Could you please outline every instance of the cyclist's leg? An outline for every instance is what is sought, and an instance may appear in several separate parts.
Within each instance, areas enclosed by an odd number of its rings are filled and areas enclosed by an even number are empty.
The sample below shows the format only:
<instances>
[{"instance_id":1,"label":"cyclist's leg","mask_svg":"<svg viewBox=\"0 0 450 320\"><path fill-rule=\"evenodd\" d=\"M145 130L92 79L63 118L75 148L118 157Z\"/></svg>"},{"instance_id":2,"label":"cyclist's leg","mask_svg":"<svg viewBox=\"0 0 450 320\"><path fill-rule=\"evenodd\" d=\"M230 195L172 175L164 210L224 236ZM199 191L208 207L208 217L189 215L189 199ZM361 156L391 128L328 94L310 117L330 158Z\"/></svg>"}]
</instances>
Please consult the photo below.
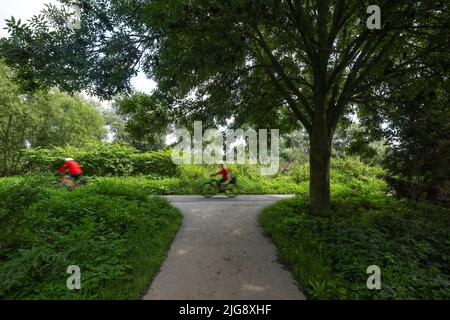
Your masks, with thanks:
<instances>
[{"instance_id":1,"label":"cyclist's leg","mask_svg":"<svg viewBox=\"0 0 450 320\"><path fill-rule=\"evenodd\" d=\"M67 175L63 175L62 177L61 175L61 182L63 185L64 186L70 190L73 190L75 187L76 186L75 183L71 177L72 176Z\"/></svg>"},{"instance_id":2,"label":"cyclist's leg","mask_svg":"<svg viewBox=\"0 0 450 320\"><path fill-rule=\"evenodd\" d=\"M57 176L59 180L60 183L63 184L65 183L65 175L61 173L58 173Z\"/></svg>"},{"instance_id":3,"label":"cyclist's leg","mask_svg":"<svg viewBox=\"0 0 450 320\"><path fill-rule=\"evenodd\" d=\"M225 188L225 181L226 183L227 179L220 179L219 182L219 190L223 191Z\"/></svg>"},{"instance_id":4,"label":"cyclist's leg","mask_svg":"<svg viewBox=\"0 0 450 320\"><path fill-rule=\"evenodd\" d=\"M70 176L74 186L78 186L81 176L81 174L73 174Z\"/></svg>"},{"instance_id":5,"label":"cyclist's leg","mask_svg":"<svg viewBox=\"0 0 450 320\"><path fill-rule=\"evenodd\" d=\"M69 185L71 181L70 179L67 175L63 175L63 177L62 175L60 179L61 181L61 182L67 185L68 183Z\"/></svg>"}]
</instances>

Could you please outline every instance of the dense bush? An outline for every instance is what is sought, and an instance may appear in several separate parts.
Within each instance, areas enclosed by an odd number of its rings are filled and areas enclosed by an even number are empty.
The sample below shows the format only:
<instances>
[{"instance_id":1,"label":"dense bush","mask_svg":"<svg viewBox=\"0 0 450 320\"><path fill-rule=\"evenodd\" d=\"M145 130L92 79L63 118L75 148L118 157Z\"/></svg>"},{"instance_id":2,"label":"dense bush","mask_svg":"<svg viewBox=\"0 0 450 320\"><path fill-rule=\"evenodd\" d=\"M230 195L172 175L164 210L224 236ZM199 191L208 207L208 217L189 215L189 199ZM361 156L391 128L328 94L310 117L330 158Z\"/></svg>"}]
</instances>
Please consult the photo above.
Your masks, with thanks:
<instances>
[{"instance_id":1,"label":"dense bush","mask_svg":"<svg viewBox=\"0 0 450 320\"><path fill-rule=\"evenodd\" d=\"M327 299L450 299L450 210L429 204L400 201L388 197L360 195L344 198L338 193L334 193L333 212L330 217L318 217L309 215L307 198L284 200L264 210L260 217L263 228L276 244L281 257L289 266L305 292L310 298ZM378 265L381 270L381 290L369 290L366 286L367 277L366 270L369 265Z\"/></svg>"},{"instance_id":2,"label":"dense bush","mask_svg":"<svg viewBox=\"0 0 450 320\"><path fill-rule=\"evenodd\" d=\"M0 179L0 277L0 299L136 299L142 294L162 261L176 231L180 225L181 215L165 199L149 197L145 191L125 180L119 181L96 181L90 185L78 189L72 192L48 186L49 177L25 177ZM68 265L78 265L81 270L81 290L69 291L66 286L66 281L69 276L66 272Z\"/></svg>"},{"instance_id":3,"label":"dense bush","mask_svg":"<svg viewBox=\"0 0 450 320\"><path fill-rule=\"evenodd\" d=\"M64 157L73 157L83 166L85 174L96 176L136 176L132 180L152 194L199 194L203 183L211 179L210 174L219 170L217 165L177 165L172 162L170 150L140 153L136 149L119 144L104 145L94 144L89 149L83 149L70 147L49 149L36 149L28 150L26 155L27 163L25 167L32 172L51 172L56 170L63 162ZM232 175L237 177L241 193L252 194L277 194L290 193L307 195L309 186L309 167L307 163L296 165L287 172L270 177L260 175L260 167L256 165L228 165ZM386 185L382 178L385 173L378 167L371 167L358 160L349 158L350 159L332 159L331 173L332 190L340 190L343 184L347 185L345 190L349 195L361 192L370 192L374 189L382 193L386 192Z\"/></svg>"},{"instance_id":4,"label":"dense bush","mask_svg":"<svg viewBox=\"0 0 450 320\"><path fill-rule=\"evenodd\" d=\"M118 176L141 175L149 175L174 176L177 171L177 166L172 162L170 151L162 151L141 153L131 147L117 143L109 144L102 144L92 143L88 148L63 147L59 147L51 149L35 149L27 150L24 161L24 170L35 172L43 172L54 171L63 164L64 158L71 157L77 160L84 169L85 174L90 175L104 176L111 175Z\"/></svg>"},{"instance_id":5,"label":"dense bush","mask_svg":"<svg viewBox=\"0 0 450 320\"><path fill-rule=\"evenodd\" d=\"M296 176L295 171L297 167L294 168L292 175L279 175L272 177L260 176L259 167L252 165L230 165L231 176L236 176L241 194L294 194L307 196L309 188L309 169L307 165L298 165L301 170L301 177ZM126 180L150 194L200 194L202 190L202 185L211 179L210 174L217 171L218 167L214 165L179 165L176 176L159 176L154 174L129 177ZM380 178L383 172L378 168L372 168L356 160L348 159L334 161L332 171L332 190L341 194L342 197L347 196L374 194L384 195L387 191L385 182ZM94 180L116 183L123 181L122 177L98 177Z\"/></svg>"},{"instance_id":6,"label":"dense bush","mask_svg":"<svg viewBox=\"0 0 450 320\"><path fill-rule=\"evenodd\" d=\"M174 168L170 165L158 165L165 162L169 156L167 151L147 153L150 157L147 162L146 158L147 154L133 154L131 158L139 158L139 160L132 160L137 171L143 174L125 177L109 176L93 176L89 180L115 184L125 182L130 183L149 194L157 194L161 195L172 194L201 194L202 184L211 179L210 174L219 170L217 165L181 165ZM241 194L294 194L307 196L309 185L309 169L307 164L295 166L291 175L279 175L272 177L260 176L259 167L254 165L230 165L231 175L236 176ZM349 196L379 193L377 194L384 195L386 191L386 183L380 178L383 174L382 170L368 166L356 160L348 159L344 160L333 160L332 175L332 191L340 192L341 196ZM47 154L48 150L39 150L39 159L47 159L42 167L52 166L55 170L59 164L57 160L59 156ZM32 163L38 164L42 161L35 158ZM50 175L45 177L47 183L52 179ZM301 170L300 174L296 174L297 169ZM16 177L10 181L20 179ZM161 175L157 173L164 173L167 175ZM34 174L36 178L41 176ZM53 163L50 159L55 159Z\"/></svg>"},{"instance_id":7,"label":"dense bush","mask_svg":"<svg viewBox=\"0 0 450 320\"><path fill-rule=\"evenodd\" d=\"M133 163L133 169L132 174L135 175L139 174L144 175L154 175L169 176L173 176L177 174L177 166L173 162L171 158L171 151L152 151L154 152L136 153L131 155L132 165Z\"/></svg>"},{"instance_id":8,"label":"dense bush","mask_svg":"<svg viewBox=\"0 0 450 320\"><path fill-rule=\"evenodd\" d=\"M236 176L241 193L252 194L288 194L307 195L309 188L309 168L308 164L298 164L285 174L279 174L272 177L265 176L261 176L259 170L259 166L253 165L228 165L232 176ZM376 193L382 195L386 194L387 188L386 184L383 180L384 171L378 167L372 167L365 164L358 160L349 158L350 159L333 159L331 169L332 190L336 192L345 193L349 196L357 194L371 194ZM200 192L200 187L202 183L210 179L210 174L217 171L218 167L213 165L181 165L178 171L179 187L175 192L186 194Z\"/></svg>"}]
</instances>

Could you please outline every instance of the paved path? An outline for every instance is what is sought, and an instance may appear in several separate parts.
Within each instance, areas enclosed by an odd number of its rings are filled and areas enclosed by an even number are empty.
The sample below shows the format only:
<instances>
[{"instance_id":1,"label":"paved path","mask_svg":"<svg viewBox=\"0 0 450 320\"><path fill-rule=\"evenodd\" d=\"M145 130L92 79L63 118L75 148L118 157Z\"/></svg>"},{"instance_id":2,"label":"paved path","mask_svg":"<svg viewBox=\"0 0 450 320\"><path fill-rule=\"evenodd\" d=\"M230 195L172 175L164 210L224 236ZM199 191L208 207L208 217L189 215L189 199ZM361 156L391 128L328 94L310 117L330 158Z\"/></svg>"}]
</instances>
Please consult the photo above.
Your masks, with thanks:
<instances>
[{"instance_id":1,"label":"paved path","mask_svg":"<svg viewBox=\"0 0 450 320\"><path fill-rule=\"evenodd\" d=\"M263 196L239 196L233 199L218 196L208 199L198 196L167 196L171 203L183 212L183 223L161 268L144 299L211 299L304 299L289 271L277 262L275 246L263 234L257 218L261 209L286 196L261 195Z\"/></svg>"}]
</instances>

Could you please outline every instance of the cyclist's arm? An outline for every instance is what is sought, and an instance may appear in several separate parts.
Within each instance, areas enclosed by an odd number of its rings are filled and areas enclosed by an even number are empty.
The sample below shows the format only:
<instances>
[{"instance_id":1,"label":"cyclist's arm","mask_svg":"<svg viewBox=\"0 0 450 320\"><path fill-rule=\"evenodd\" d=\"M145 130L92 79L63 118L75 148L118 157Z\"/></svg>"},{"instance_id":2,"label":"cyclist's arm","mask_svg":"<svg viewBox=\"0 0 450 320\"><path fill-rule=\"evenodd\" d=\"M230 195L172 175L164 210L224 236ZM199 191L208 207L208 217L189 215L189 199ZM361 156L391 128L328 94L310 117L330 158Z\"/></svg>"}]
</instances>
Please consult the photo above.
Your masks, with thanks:
<instances>
[{"instance_id":1,"label":"cyclist's arm","mask_svg":"<svg viewBox=\"0 0 450 320\"><path fill-rule=\"evenodd\" d=\"M212 174L213 176L220 175L221 174L221 170L218 171Z\"/></svg>"},{"instance_id":2,"label":"cyclist's arm","mask_svg":"<svg viewBox=\"0 0 450 320\"><path fill-rule=\"evenodd\" d=\"M63 174L64 173L65 173L68 167L67 164L65 164L59 168L58 171L58 172Z\"/></svg>"}]
</instances>

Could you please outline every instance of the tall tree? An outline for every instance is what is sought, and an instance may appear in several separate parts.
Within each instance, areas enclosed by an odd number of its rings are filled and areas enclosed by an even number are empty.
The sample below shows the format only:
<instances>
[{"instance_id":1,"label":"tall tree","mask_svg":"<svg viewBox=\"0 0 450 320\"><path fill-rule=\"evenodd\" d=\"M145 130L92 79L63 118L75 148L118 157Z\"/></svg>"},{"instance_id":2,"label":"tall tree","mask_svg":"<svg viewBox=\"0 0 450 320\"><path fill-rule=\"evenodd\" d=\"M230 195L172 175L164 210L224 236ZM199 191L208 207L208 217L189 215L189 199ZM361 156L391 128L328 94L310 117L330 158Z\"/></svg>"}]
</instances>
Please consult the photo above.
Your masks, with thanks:
<instances>
[{"instance_id":1,"label":"tall tree","mask_svg":"<svg viewBox=\"0 0 450 320\"><path fill-rule=\"evenodd\" d=\"M236 125L248 121L283 125L289 121L306 129L310 140L310 203L314 214L328 214L330 207L330 168L331 142L338 122L352 104L367 90L365 78L372 73L394 74L408 71L408 63L419 52L406 46L414 37L426 37L437 30L448 27L443 20L449 3L429 0L415 1L378 0L382 15L380 30L369 30L366 24L368 2L357 0L318 0L314 1L278 0L233 0L221 1L199 0L186 1L178 0L129 1L121 0L84 0L78 2L83 9L81 29L70 30L67 25L66 13L55 8L44 13L53 24L51 28L43 23L44 18L35 18L34 25L24 26L9 20L9 26L12 37L2 43L3 53L11 63L17 63L29 79L48 79L70 89L88 86L98 94L107 95L128 88L130 76L135 73L139 62L146 73L157 81L159 90L170 98L177 112L185 113L188 119L205 119L212 122L222 122L235 115ZM384 78L374 77L383 83Z\"/></svg>"},{"instance_id":2,"label":"tall tree","mask_svg":"<svg viewBox=\"0 0 450 320\"><path fill-rule=\"evenodd\" d=\"M104 119L100 111L99 107L79 96L73 96L53 90L47 93L43 92L34 93L28 96L26 101L30 109L33 110L33 117L30 123L29 132L27 136L27 142L30 147L39 147L62 146L70 145L73 146L83 146L86 142L92 140L99 141L106 137L106 130L104 127Z\"/></svg>"}]
</instances>

